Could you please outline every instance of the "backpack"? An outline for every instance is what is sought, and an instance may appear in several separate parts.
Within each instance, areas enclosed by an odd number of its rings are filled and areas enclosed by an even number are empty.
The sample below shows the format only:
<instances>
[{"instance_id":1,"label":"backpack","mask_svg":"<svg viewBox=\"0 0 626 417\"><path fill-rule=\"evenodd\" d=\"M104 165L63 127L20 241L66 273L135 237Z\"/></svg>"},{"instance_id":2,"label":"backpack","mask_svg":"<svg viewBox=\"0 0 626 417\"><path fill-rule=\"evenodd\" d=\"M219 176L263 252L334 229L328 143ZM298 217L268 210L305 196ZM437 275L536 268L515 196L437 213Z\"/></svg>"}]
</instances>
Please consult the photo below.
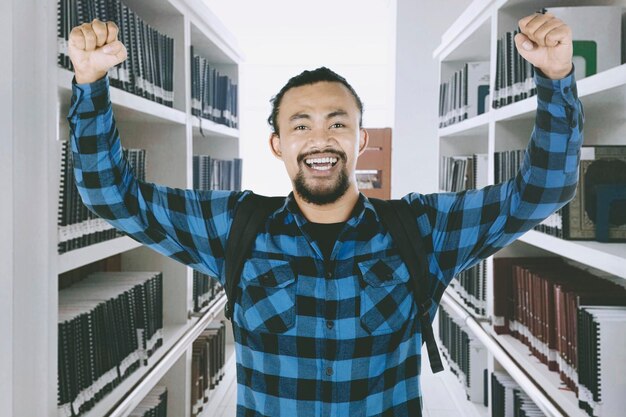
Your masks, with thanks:
<instances>
[{"instance_id":1,"label":"backpack","mask_svg":"<svg viewBox=\"0 0 626 417\"><path fill-rule=\"evenodd\" d=\"M432 301L427 292L429 287L428 274L428 263L424 246L415 218L415 214L406 201L401 199L385 200L370 198L369 201L373 204L385 227L391 235L410 274L414 299L418 307L423 343L426 343L432 373L442 372L443 367L432 328L430 313ZM252 193L242 200L236 209L225 252L225 288L227 299L225 313L226 319L231 319L238 286L244 263L249 255L256 236L271 214L284 204L285 197L267 197Z\"/></svg>"}]
</instances>

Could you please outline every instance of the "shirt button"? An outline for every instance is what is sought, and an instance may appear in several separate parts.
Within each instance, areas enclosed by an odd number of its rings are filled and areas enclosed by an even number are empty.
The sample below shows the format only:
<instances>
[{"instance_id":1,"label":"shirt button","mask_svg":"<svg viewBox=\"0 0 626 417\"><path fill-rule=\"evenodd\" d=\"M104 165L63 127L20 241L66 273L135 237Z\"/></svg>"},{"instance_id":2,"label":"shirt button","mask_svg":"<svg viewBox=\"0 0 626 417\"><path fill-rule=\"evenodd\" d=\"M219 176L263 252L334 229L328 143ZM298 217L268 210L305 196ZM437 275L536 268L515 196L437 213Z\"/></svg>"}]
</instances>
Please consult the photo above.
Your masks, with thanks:
<instances>
[{"instance_id":1,"label":"shirt button","mask_svg":"<svg viewBox=\"0 0 626 417\"><path fill-rule=\"evenodd\" d=\"M334 322L330 320L328 320L327 322L326 320L326 325L328 329L332 329L334 325Z\"/></svg>"},{"instance_id":2,"label":"shirt button","mask_svg":"<svg viewBox=\"0 0 626 417\"><path fill-rule=\"evenodd\" d=\"M327 367L326 370L326 375L328 376L332 376L334 372L333 371L332 367Z\"/></svg>"},{"instance_id":3,"label":"shirt button","mask_svg":"<svg viewBox=\"0 0 626 417\"><path fill-rule=\"evenodd\" d=\"M332 273L331 271L327 271L326 276L328 278L332 278Z\"/></svg>"}]
</instances>

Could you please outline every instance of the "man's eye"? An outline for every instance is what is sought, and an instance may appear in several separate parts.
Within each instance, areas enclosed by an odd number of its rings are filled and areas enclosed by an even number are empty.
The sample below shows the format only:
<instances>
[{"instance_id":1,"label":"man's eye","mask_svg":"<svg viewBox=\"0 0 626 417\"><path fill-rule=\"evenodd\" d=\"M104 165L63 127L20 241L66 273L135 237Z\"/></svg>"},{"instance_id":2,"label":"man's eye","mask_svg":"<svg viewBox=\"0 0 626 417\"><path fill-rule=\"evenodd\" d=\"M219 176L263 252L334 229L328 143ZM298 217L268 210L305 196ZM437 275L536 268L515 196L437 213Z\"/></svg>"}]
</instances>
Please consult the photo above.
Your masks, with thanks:
<instances>
[{"instance_id":1,"label":"man's eye","mask_svg":"<svg viewBox=\"0 0 626 417\"><path fill-rule=\"evenodd\" d=\"M330 126L333 128L341 128L345 127L345 125L341 123L334 123L334 124Z\"/></svg>"},{"instance_id":2,"label":"man's eye","mask_svg":"<svg viewBox=\"0 0 626 417\"><path fill-rule=\"evenodd\" d=\"M307 126L303 125L299 125L295 127L294 130L306 130L307 128Z\"/></svg>"}]
</instances>

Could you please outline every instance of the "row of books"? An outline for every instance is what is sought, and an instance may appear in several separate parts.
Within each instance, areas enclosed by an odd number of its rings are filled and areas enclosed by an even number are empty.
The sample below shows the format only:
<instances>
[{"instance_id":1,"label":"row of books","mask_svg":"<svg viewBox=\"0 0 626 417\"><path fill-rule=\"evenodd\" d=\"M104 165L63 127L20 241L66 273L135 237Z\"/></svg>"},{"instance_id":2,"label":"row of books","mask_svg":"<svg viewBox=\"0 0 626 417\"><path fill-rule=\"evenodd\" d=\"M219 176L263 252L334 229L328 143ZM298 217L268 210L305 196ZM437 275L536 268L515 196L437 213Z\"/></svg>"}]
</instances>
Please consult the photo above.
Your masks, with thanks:
<instances>
[{"instance_id":1,"label":"row of books","mask_svg":"<svg viewBox=\"0 0 626 417\"><path fill-rule=\"evenodd\" d=\"M519 54L515 45L514 38L516 34L521 32L518 30L507 32L501 37L497 41L496 71L494 92L491 100L493 108L500 108L512 103L526 99L537 94L537 90L534 78L535 68Z\"/></svg>"},{"instance_id":2,"label":"row of books","mask_svg":"<svg viewBox=\"0 0 626 417\"><path fill-rule=\"evenodd\" d=\"M167 402L168 392L165 386L158 385L153 388L133 411L129 415L129 417L167 417Z\"/></svg>"},{"instance_id":3,"label":"row of books","mask_svg":"<svg viewBox=\"0 0 626 417\"><path fill-rule=\"evenodd\" d=\"M149 25L133 11L119 0L59 0L57 29L58 43L58 63L61 67L74 71L68 53L68 42L71 29L83 23L89 23L96 18L102 21L114 21L119 28L118 39L127 47L128 58L108 72L111 85L129 92L171 107L173 106L173 83L174 39L158 31Z\"/></svg>"},{"instance_id":4,"label":"row of books","mask_svg":"<svg viewBox=\"0 0 626 417\"><path fill-rule=\"evenodd\" d=\"M618 66L623 62L622 56L623 42L621 17L624 9L616 6L588 6L586 7L558 7L542 9L543 12L549 12L568 24L573 34L573 60L575 72L575 78L579 80L605 70ZM497 42L496 72L494 93L492 99L492 108L500 108L509 104L534 96L537 92L534 80L535 68L518 53L514 39L516 34L520 33L519 28L503 35ZM603 31L595 30L589 25L589 21L602 22Z\"/></svg>"},{"instance_id":5,"label":"row of books","mask_svg":"<svg viewBox=\"0 0 626 417\"><path fill-rule=\"evenodd\" d=\"M470 189L477 189L488 185L488 154L475 154L467 156L441 156L439 183L440 190L448 192L457 192Z\"/></svg>"},{"instance_id":6,"label":"row of books","mask_svg":"<svg viewBox=\"0 0 626 417\"><path fill-rule=\"evenodd\" d=\"M626 288L607 279L564 263L561 258L494 258L494 330L498 333L510 334L525 344L534 355L551 370L559 373L561 379L566 386L578 394L582 401L580 394L589 388L587 374L591 363L598 363L603 359L611 361L611 366L618 368L618 372L626 373L626 361L614 360L600 356L602 350L624 339L621 334L626 334L626 323L623 319L623 308L619 308L620 323L611 323L614 337L602 340L602 349L595 351L590 346L599 346L597 335L587 327L579 325L581 308L604 309L608 306L626 306ZM608 391L601 397L605 409L618 401L622 408L626 407L625 398L610 397L611 388L601 384L590 391ZM615 381L610 375L601 374L607 368L595 367L593 378L600 384L604 381ZM581 379L581 367L585 370ZM616 415L598 413L593 415Z\"/></svg>"},{"instance_id":7,"label":"row of books","mask_svg":"<svg viewBox=\"0 0 626 417\"><path fill-rule=\"evenodd\" d=\"M623 190L626 189L626 146L617 145L583 146L580 153L579 180L574 198L567 204L535 226L535 230L556 237L571 240L597 240L597 226L600 220L609 225L606 232L608 241L619 242L626 241L626 201L618 199L612 202L608 211L597 212L597 198L610 198L617 193L616 189L609 190L607 196L601 197L599 193L599 187L609 185ZM488 154L476 154L467 156L441 156L439 184L440 190L446 192L458 192L468 189L481 188L487 185L488 162ZM498 184L516 177L525 156L525 149L494 152L494 183Z\"/></svg>"},{"instance_id":8,"label":"row of books","mask_svg":"<svg viewBox=\"0 0 626 417\"><path fill-rule=\"evenodd\" d=\"M193 291L192 289L194 304L194 312L198 312L213 302L219 295L223 293L223 287L216 279L209 276L198 271L194 270L193 273Z\"/></svg>"},{"instance_id":9,"label":"row of books","mask_svg":"<svg viewBox=\"0 0 626 417\"><path fill-rule=\"evenodd\" d=\"M583 146L580 153L579 179L576 189L576 194L570 202L535 228L536 230L569 240L598 240L598 225L603 222L608 225L606 232L607 241L618 242L626 242L626 201L622 199L613 201L608 210L598 212L597 201L600 197L604 199L617 195L617 189L626 190L626 146L615 146ZM600 186L613 186L618 188L608 191L606 196L600 196Z\"/></svg>"},{"instance_id":10,"label":"row of books","mask_svg":"<svg viewBox=\"0 0 626 417\"><path fill-rule=\"evenodd\" d=\"M226 358L226 324L223 320L218 323L214 322L209 325L193 343L192 347L191 402L191 417L197 417L203 410L204 405L208 402L211 397L212 392L218 385L223 378L225 373L224 367Z\"/></svg>"},{"instance_id":11,"label":"row of books","mask_svg":"<svg viewBox=\"0 0 626 417\"><path fill-rule=\"evenodd\" d=\"M519 150L512 150L508 151L494 152L494 183L497 184L508 181L516 176L523 161L525 153L524 149Z\"/></svg>"},{"instance_id":12,"label":"row of books","mask_svg":"<svg viewBox=\"0 0 626 417\"><path fill-rule=\"evenodd\" d=\"M440 83L439 96L439 127L442 128L476 116L482 114L488 109L489 98L490 65L489 61L466 62L460 71L456 71L447 81Z\"/></svg>"},{"instance_id":13,"label":"row of books","mask_svg":"<svg viewBox=\"0 0 626 417\"><path fill-rule=\"evenodd\" d=\"M195 155L193 158L193 183L194 189L207 190L228 190L241 191L242 165L242 159L238 158L230 160L225 160L213 158L209 155Z\"/></svg>"},{"instance_id":14,"label":"row of books","mask_svg":"<svg viewBox=\"0 0 626 417\"><path fill-rule=\"evenodd\" d=\"M447 310L443 304L439 306L439 337L441 341L440 348L444 358L448 361L450 369L460 380L465 389L468 400L487 406L488 385L487 374L488 353L485 347L473 337L462 320L453 313Z\"/></svg>"},{"instance_id":15,"label":"row of books","mask_svg":"<svg viewBox=\"0 0 626 417\"><path fill-rule=\"evenodd\" d=\"M459 274L451 281L450 285L456 292L464 302L467 307L479 316L485 316L487 307L486 298L487 275L486 270L486 260L482 260L477 264L463 271Z\"/></svg>"},{"instance_id":16,"label":"row of books","mask_svg":"<svg viewBox=\"0 0 626 417\"><path fill-rule=\"evenodd\" d=\"M193 115L213 121L234 128L238 128L238 85L229 77L221 73L205 58L195 53L194 48L191 46L191 56L192 110Z\"/></svg>"},{"instance_id":17,"label":"row of books","mask_svg":"<svg viewBox=\"0 0 626 417\"><path fill-rule=\"evenodd\" d=\"M626 381L624 381L625 360L623 351L626 344L626 306L580 306L578 313L577 334L590 336L579 340L578 354L579 404L590 416L613 416L623 413L626 401L623 397L626 390Z\"/></svg>"},{"instance_id":18,"label":"row of books","mask_svg":"<svg viewBox=\"0 0 626 417\"><path fill-rule=\"evenodd\" d=\"M108 223L89 210L83 203L76 186L73 165L73 160L69 146L69 141L64 141L62 147L61 172L58 217L58 252L63 253L121 236L121 234ZM144 149L125 149L123 152L136 176L140 180L145 180L146 160Z\"/></svg>"},{"instance_id":19,"label":"row of books","mask_svg":"<svg viewBox=\"0 0 626 417\"><path fill-rule=\"evenodd\" d=\"M492 412L490 417L544 417L545 415L522 389L507 373L496 371L491 374L492 395L491 400Z\"/></svg>"},{"instance_id":20,"label":"row of books","mask_svg":"<svg viewBox=\"0 0 626 417\"><path fill-rule=\"evenodd\" d=\"M58 323L58 415L62 417L78 416L90 409L105 395L136 370L140 368L162 343L163 313L163 285L161 272L98 272L90 275L83 280L59 292Z\"/></svg>"}]
</instances>

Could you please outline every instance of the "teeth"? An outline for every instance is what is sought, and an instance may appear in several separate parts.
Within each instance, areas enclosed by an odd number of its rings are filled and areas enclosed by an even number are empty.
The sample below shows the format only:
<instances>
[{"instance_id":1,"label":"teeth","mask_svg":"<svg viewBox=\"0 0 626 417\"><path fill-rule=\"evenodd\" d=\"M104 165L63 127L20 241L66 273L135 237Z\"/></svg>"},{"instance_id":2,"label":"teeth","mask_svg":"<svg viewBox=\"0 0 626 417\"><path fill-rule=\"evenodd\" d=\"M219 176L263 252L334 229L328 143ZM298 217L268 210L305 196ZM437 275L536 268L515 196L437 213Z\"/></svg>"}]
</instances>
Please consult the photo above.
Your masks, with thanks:
<instances>
[{"instance_id":1,"label":"teeth","mask_svg":"<svg viewBox=\"0 0 626 417\"><path fill-rule=\"evenodd\" d=\"M327 157L323 158L314 158L306 159L305 162L310 165L313 164L329 164L327 163L335 164L338 160L338 158L334 157Z\"/></svg>"}]
</instances>

